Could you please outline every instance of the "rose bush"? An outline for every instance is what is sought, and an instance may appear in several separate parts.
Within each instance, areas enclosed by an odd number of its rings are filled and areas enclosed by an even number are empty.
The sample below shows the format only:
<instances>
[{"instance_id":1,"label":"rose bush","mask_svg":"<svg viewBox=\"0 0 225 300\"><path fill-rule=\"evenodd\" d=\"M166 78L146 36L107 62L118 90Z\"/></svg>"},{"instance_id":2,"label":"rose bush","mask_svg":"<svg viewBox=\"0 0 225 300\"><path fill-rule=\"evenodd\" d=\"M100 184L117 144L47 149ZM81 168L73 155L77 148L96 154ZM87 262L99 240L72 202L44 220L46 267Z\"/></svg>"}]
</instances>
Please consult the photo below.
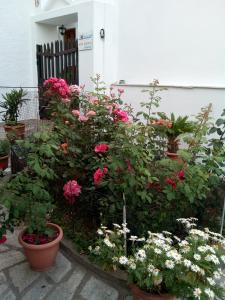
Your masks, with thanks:
<instances>
[{"instance_id":1,"label":"rose bush","mask_svg":"<svg viewBox=\"0 0 225 300\"><path fill-rule=\"evenodd\" d=\"M143 111L135 114L130 106L123 104L121 97L125 91L111 86L108 94L104 85L98 76L92 79L96 89L92 93L84 91L84 86L68 86L64 80L56 78L51 78L45 82L46 90L45 94L48 96L52 127L47 138L49 146L45 143L37 149L34 137L24 141L24 147L31 148L27 163L30 176L25 176L33 181L33 175L50 196L55 207L56 218L60 213L60 219L69 226L73 235L79 236L78 231L81 227L86 233L93 232L102 223L109 225L113 223L119 223L123 220L124 204L126 208L126 217L133 232L141 235L148 228L158 231L166 227L170 230L176 230L176 219L180 217L197 216L204 224L204 211L212 211L215 217L214 226L218 224L220 204L219 197L210 201L209 194L219 185L223 182L224 170L224 129L224 113L214 126L210 124L209 119L211 107L204 108L195 120L195 130L186 136L187 149L182 149L179 154L183 161L172 161L166 157L167 144L164 134L157 130L158 126L164 126L168 129L173 125L170 121L164 120L156 123L157 110L160 102L158 82L154 80L149 89L149 102L142 103ZM208 131L218 134L211 139L207 135ZM18 182L16 180L11 182L14 189Z\"/></svg>"}]
</instances>

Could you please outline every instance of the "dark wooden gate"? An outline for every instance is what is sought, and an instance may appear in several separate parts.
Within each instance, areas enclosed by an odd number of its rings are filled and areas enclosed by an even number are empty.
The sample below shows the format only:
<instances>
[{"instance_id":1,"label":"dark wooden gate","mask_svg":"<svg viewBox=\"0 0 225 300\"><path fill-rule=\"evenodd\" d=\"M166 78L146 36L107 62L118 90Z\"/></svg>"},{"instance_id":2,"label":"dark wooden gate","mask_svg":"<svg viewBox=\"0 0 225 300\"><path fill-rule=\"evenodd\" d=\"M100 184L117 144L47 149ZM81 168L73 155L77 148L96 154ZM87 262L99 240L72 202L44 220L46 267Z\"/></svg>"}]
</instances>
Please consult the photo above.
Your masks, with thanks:
<instances>
[{"instance_id":1,"label":"dark wooden gate","mask_svg":"<svg viewBox=\"0 0 225 300\"><path fill-rule=\"evenodd\" d=\"M38 83L39 89L39 109L41 118L45 118L46 113L45 113L47 105L48 100L43 97L43 82L47 79L51 77L55 77L62 78L66 80L68 84L79 84L78 71L78 42L74 40L75 41L62 42L64 41L56 41L54 42L36 46L37 62Z\"/></svg>"}]
</instances>

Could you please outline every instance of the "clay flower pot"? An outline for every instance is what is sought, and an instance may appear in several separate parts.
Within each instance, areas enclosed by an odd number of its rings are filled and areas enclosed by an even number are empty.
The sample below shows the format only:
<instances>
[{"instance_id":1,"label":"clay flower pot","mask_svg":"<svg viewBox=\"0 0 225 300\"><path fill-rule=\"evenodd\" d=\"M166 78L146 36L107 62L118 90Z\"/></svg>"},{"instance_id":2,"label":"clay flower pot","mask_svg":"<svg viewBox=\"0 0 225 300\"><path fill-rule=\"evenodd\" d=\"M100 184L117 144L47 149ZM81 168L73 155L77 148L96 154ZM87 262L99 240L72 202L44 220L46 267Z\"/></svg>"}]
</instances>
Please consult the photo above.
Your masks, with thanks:
<instances>
[{"instance_id":1,"label":"clay flower pot","mask_svg":"<svg viewBox=\"0 0 225 300\"><path fill-rule=\"evenodd\" d=\"M25 135L25 124L21 123L16 124L18 125L4 125L4 127L6 134L9 138L10 139L23 139Z\"/></svg>"},{"instance_id":2,"label":"clay flower pot","mask_svg":"<svg viewBox=\"0 0 225 300\"><path fill-rule=\"evenodd\" d=\"M4 170L8 168L8 155L6 156L0 157L0 169Z\"/></svg>"},{"instance_id":3,"label":"clay flower pot","mask_svg":"<svg viewBox=\"0 0 225 300\"><path fill-rule=\"evenodd\" d=\"M168 152L166 152L167 157L171 159L172 160L174 160L181 164L185 163L184 162L180 156L176 153Z\"/></svg>"},{"instance_id":4,"label":"clay flower pot","mask_svg":"<svg viewBox=\"0 0 225 300\"><path fill-rule=\"evenodd\" d=\"M25 230L21 231L18 238L19 242L23 247L25 254L32 269L40 272L48 270L54 263L59 249L59 244L63 237L63 232L60 226L57 225L52 223L48 223L48 227L50 227L54 229L59 233L56 239L46 244L39 245L29 244L25 242L24 242L22 238L25 232Z\"/></svg>"},{"instance_id":5,"label":"clay flower pot","mask_svg":"<svg viewBox=\"0 0 225 300\"><path fill-rule=\"evenodd\" d=\"M175 300L175 297L173 295L169 294L163 294L159 295L150 293L148 293L142 290L137 286L133 284L131 285L130 286L133 295L133 299L136 300Z\"/></svg>"}]
</instances>

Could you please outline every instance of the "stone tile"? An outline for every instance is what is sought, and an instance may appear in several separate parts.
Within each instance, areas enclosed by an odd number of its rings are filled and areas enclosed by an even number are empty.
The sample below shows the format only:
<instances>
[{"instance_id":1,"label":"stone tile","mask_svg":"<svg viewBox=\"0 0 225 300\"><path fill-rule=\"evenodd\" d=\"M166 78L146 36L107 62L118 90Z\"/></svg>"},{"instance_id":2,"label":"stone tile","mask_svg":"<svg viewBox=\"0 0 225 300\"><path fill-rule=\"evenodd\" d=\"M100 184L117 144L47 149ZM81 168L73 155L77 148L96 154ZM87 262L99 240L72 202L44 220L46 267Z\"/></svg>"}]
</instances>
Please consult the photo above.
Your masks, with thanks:
<instances>
[{"instance_id":1,"label":"stone tile","mask_svg":"<svg viewBox=\"0 0 225 300\"><path fill-rule=\"evenodd\" d=\"M60 283L52 293L48 296L48 300L71 300L77 288L80 284L82 280L85 275L85 270L77 267L69 278L69 279L65 281Z\"/></svg>"},{"instance_id":2,"label":"stone tile","mask_svg":"<svg viewBox=\"0 0 225 300\"><path fill-rule=\"evenodd\" d=\"M2 300L16 300L16 296L14 294L10 289L1 299Z\"/></svg>"},{"instance_id":3,"label":"stone tile","mask_svg":"<svg viewBox=\"0 0 225 300\"><path fill-rule=\"evenodd\" d=\"M0 253L0 271L4 269L22 261L26 258L24 256L21 252L14 250L6 252L4 252Z\"/></svg>"},{"instance_id":4,"label":"stone tile","mask_svg":"<svg viewBox=\"0 0 225 300\"><path fill-rule=\"evenodd\" d=\"M1 295L6 291L8 287L7 280L4 274L1 272L0 275L0 295Z\"/></svg>"},{"instance_id":5,"label":"stone tile","mask_svg":"<svg viewBox=\"0 0 225 300\"><path fill-rule=\"evenodd\" d=\"M52 285L47 282L46 279L42 278L43 279L38 280L29 290L22 298L21 296L21 300L32 300L30 299L37 300L42 300L50 290L52 287Z\"/></svg>"},{"instance_id":6,"label":"stone tile","mask_svg":"<svg viewBox=\"0 0 225 300\"><path fill-rule=\"evenodd\" d=\"M9 269L9 275L11 279L14 286L18 288L20 293L22 291L27 287L36 279L40 276L40 274L31 270L29 264L26 262L19 265L13 266L13 267Z\"/></svg>"},{"instance_id":7,"label":"stone tile","mask_svg":"<svg viewBox=\"0 0 225 300\"><path fill-rule=\"evenodd\" d=\"M63 254L59 252L57 256L55 265L48 271L47 272L48 276L54 281L58 283L71 269L71 263Z\"/></svg>"},{"instance_id":8,"label":"stone tile","mask_svg":"<svg viewBox=\"0 0 225 300\"><path fill-rule=\"evenodd\" d=\"M85 285L82 290L80 294L81 294L81 296L88 300L115 300L117 299L119 295L117 290L96 278L92 277L91 277Z\"/></svg>"},{"instance_id":9,"label":"stone tile","mask_svg":"<svg viewBox=\"0 0 225 300\"><path fill-rule=\"evenodd\" d=\"M17 248L21 248L23 247L19 244L18 240L18 236L20 232L23 229L15 229L13 233L9 232L8 234L7 232L7 238L6 245L9 245Z\"/></svg>"},{"instance_id":10,"label":"stone tile","mask_svg":"<svg viewBox=\"0 0 225 300\"><path fill-rule=\"evenodd\" d=\"M10 249L5 245L0 245L0 253L4 252Z\"/></svg>"}]
</instances>

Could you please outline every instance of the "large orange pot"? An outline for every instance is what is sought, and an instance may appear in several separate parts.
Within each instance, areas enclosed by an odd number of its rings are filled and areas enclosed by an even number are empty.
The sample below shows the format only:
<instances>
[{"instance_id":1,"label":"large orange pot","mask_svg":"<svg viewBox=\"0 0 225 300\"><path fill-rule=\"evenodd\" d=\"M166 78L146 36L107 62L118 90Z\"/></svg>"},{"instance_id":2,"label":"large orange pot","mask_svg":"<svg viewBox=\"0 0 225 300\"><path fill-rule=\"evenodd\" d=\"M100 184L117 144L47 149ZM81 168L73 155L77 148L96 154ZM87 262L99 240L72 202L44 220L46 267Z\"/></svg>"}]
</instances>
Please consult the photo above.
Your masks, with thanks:
<instances>
[{"instance_id":1,"label":"large orange pot","mask_svg":"<svg viewBox=\"0 0 225 300\"><path fill-rule=\"evenodd\" d=\"M169 294L163 294L159 295L150 293L148 293L142 290L137 286L133 284L131 285L130 286L133 295L133 299L136 300L175 300L175 297L173 295Z\"/></svg>"},{"instance_id":2,"label":"large orange pot","mask_svg":"<svg viewBox=\"0 0 225 300\"><path fill-rule=\"evenodd\" d=\"M4 170L8 168L8 155L6 156L0 157L0 169Z\"/></svg>"},{"instance_id":3,"label":"large orange pot","mask_svg":"<svg viewBox=\"0 0 225 300\"><path fill-rule=\"evenodd\" d=\"M21 123L16 124L18 125L4 125L4 127L6 134L10 140L19 139L23 139L25 135L25 124Z\"/></svg>"},{"instance_id":4,"label":"large orange pot","mask_svg":"<svg viewBox=\"0 0 225 300\"><path fill-rule=\"evenodd\" d=\"M25 232L25 230L21 231L18 238L20 244L23 246L25 254L32 269L40 272L48 270L54 263L59 249L59 244L63 237L63 232L61 227L57 225L52 223L48 223L48 227L50 227L58 231L59 233L56 239L46 244L40 245L35 245L24 242L22 238Z\"/></svg>"}]
</instances>

